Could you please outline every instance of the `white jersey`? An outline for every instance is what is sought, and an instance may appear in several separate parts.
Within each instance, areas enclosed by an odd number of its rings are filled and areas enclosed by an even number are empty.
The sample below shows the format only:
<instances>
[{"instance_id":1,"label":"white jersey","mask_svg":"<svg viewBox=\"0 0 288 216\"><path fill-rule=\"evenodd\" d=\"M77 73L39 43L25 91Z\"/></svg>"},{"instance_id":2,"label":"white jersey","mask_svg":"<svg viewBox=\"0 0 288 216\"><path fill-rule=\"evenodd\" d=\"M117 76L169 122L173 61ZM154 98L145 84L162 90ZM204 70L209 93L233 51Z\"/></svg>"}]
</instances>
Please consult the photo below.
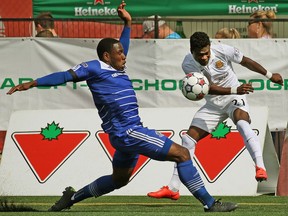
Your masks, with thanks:
<instances>
[{"instance_id":1,"label":"white jersey","mask_svg":"<svg viewBox=\"0 0 288 216\"><path fill-rule=\"evenodd\" d=\"M240 84L232 66L232 62L239 64L242 60L244 54L237 49L231 46L219 43L220 44L211 44L210 51L211 49L211 55L208 63L205 67L201 65L196 61L191 53L187 54L184 59L182 64L182 68L185 73L196 72L201 72L208 78L210 82L222 87L236 87L240 85ZM230 97L230 95L208 95L204 98L209 102L216 103L217 107L219 104L219 99L224 102L225 97Z\"/></svg>"}]
</instances>

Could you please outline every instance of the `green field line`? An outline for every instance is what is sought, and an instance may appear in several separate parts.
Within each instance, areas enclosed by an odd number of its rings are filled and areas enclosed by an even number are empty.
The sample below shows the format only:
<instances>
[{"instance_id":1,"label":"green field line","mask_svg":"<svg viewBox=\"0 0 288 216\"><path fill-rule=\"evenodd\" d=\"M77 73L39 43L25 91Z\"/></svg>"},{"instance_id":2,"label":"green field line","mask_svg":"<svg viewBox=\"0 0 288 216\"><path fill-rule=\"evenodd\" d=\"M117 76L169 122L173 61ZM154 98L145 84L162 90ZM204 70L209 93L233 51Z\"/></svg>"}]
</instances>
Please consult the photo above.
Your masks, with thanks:
<instances>
[{"instance_id":1,"label":"green field line","mask_svg":"<svg viewBox=\"0 0 288 216\"><path fill-rule=\"evenodd\" d=\"M123 203L108 203L106 202L102 203L97 202L93 203L78 203L74 205L77 206L109 206L132 205L136 205L151 206L166 205L173 206L171 205L178 206L197 206L200 204L196 203L153 203L129 203L131 202ZM241 202L237 204L239 205L250 206L288 206L288 204L286 203L241 203ZM14 205L18 205L41 206L49 206L53 204L51 203L35 203L37 202L29 203L15 203L13 202Z\"/></svg>"}]
</instances>

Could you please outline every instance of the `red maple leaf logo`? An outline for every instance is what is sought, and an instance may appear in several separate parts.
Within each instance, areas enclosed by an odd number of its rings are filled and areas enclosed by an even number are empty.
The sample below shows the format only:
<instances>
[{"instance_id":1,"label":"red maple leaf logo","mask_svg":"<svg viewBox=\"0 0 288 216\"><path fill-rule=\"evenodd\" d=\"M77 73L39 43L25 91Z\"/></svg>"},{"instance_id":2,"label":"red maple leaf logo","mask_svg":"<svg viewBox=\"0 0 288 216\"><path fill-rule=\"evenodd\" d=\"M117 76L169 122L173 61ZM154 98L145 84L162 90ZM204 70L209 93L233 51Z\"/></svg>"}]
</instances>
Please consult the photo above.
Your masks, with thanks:
<instances>
[{"instance_id":1,"label":"red maple leaf logo","mask_svg":"<svg viewBox=\"0 0 288 216\"><path fill-rule=\"evenodd\" d=\"M12 138L17 147L35 176L40 183L45 183L64 163L84 142L90 135L90 131L67 131L63 132L63 128L59 128L58 124L53 123L48 125L46 128L42 128L41 132L37 131L33 132L15 132L12 134Z\"/></svg>"},{"instance_id":2,"label":"red maple leaf logo","mask_svg":"<svg viewBox=\"0 0 288 216\"><path fill-rule=\"evenodd\" d=\"M231 127L226 124L225 122L219 124L215 130L210 135L199 141L196 145L195 153L194 158L200 169L208 182L212 183L216 181L225 171L240 155L246 148L242 137L240 133L236 130L232 130ZM181 136L187 132L183 130L180 134ZM217 163L214 162L217 161Z\"/></svg>"}]
</instances>

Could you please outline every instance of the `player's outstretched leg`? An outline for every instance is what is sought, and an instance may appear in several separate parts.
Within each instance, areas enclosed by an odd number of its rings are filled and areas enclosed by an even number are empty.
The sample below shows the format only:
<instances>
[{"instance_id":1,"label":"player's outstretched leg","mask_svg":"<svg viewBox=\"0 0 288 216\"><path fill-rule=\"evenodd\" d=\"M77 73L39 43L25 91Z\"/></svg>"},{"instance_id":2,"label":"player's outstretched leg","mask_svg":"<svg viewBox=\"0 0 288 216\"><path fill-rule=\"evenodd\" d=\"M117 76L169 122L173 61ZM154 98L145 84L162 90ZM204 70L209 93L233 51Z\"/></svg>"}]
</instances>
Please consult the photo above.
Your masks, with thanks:
<instances>
[{"instance_id":1,"label":"player's outstretched leg","mask_svg":"<svg viewBox=\"0 0 288 216\"><path fill-rule=\"evenodd\" d=\"M205 212L228 212L233 211L239 206L235 203L229 202L220 202L219 200L215 200L208 192L205 187L203 182L196 168L193 164L191 160L186 161L178 163L178 167L177 165L179 176L181 181L193 195L196 198L202 203Z\"/></svg>"},{"instance_id":2,"label":"player's outstretched leg","mask_svg":"<svg viewBox=\"0 0 288 216\"><path fill-rule=\"evenodd\" d=\"M87 185L81 189L76 192L72 187L67 187L63 193L62 197L47 211L61 211L67 209L68 209L75 203L77 203L85 199L92 197L98 197L108 193L125 185L121 185L117 186L113 180L112 175L106 175L108 176L103 176L99 178L93 182Z\"/></svg>"},{"instance_id":3,"label":"player's outstretched leg","mask_svg":"<svg viewBox=\"0 0 288 216\"><path fill-rule=\"evenodd\" d=\"M244 120L239 120L236 124L238 130L243 138L246 147L256 166L256 172L255 179L260 182L262 181L266 181L268 178L264 163L263 158L261 147L259 139L253 130L248 122Z\"/></svg>"}]
</instances>

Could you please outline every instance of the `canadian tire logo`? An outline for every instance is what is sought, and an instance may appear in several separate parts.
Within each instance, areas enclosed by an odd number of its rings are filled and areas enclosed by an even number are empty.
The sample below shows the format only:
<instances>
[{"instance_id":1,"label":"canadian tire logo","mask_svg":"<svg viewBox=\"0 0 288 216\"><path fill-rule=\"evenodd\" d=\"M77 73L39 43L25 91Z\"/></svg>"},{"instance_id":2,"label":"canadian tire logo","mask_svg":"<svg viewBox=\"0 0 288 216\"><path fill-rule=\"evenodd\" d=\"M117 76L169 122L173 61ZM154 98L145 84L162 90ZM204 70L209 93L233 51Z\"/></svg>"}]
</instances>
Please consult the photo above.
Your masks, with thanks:
<instances>
[{"instance_id":1,"label":"canadian tire logo","mask_svg":"<svg viewBox=\"0 0 288 216\"><path fill-rule=\"evenodd\" d=\"M11 135L14 142L24 158L33 173L37 179L41 183L45 183L64 163L85 141L90 135L90 131L65 131L56 124L53 121L51 124L47 124L47 127L41 129L41 131L19 132L15 132Z\"/></svg>"},{"instance_id":2,"label":"canadian tire logo","mask_svg":"<svg viewBox=\"0 0 288 216\"><path fill-rule=\"evenodd\" d=\"M212 183L216 181L229 167L241 154L246 148L242 137L238 130L232 130L231 127L226 124L226 122L221 122L212 133L203 139L199 141L196 145L194 159L208 182ZM259 134L259 131L254 129L255 133ZM186 131L182 131L181 136L186 133Z\"/></svg>"},{"instance_id":3,"label":"canadian tire logo","mask_svg":"<svg viewBox=\"0 0 288 216\"><path fill-rule=\"evenodd\" d=\"M115 152L115 150L111 144L109 140L109 136L103 131L97 131L95 135L99 142L101 146L112 163L113 156ZM145 156L141 155L140 155L137 163L132 174L130 181L144 168L151 159ZM166 136L166 137L171 138L174 134L174 132L173 131L165 130L156 130L159 132Z\"/></svg>"}]
</instances>

